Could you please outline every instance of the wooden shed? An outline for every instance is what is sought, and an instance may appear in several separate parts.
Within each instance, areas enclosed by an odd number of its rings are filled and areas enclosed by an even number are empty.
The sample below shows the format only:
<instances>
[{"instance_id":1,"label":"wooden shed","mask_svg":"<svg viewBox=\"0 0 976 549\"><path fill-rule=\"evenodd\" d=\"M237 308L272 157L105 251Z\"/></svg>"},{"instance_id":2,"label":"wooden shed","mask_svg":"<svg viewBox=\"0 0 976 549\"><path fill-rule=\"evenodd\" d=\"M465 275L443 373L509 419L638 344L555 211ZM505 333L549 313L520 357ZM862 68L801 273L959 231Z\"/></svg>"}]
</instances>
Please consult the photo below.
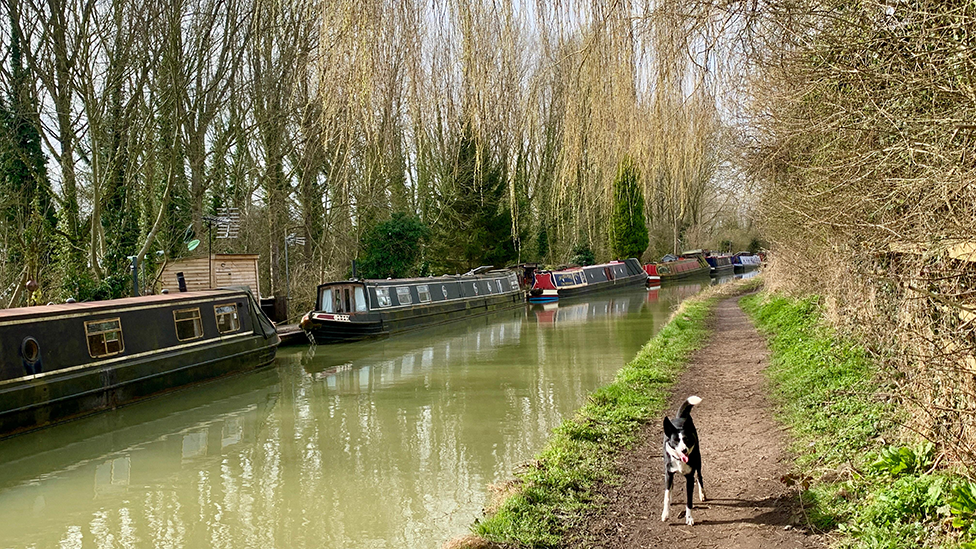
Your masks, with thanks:
<instances>
[{"instance_id":1,"label":"wooden shed","mask_svg":"<svg viewBox=\"0 0 976 549\"><path fill-rule=\"evenodd\" d=\"M171 292L179 292L177 273L182 272L186 282L187 291L195 291L234 286L247 286L254 296L260 299L260 291L258 263L259 256L254 254L215 254L211 256L203 256L183 259L166 264L159 280L159 290L166 289Z\"/></svg>"}]
</instances>

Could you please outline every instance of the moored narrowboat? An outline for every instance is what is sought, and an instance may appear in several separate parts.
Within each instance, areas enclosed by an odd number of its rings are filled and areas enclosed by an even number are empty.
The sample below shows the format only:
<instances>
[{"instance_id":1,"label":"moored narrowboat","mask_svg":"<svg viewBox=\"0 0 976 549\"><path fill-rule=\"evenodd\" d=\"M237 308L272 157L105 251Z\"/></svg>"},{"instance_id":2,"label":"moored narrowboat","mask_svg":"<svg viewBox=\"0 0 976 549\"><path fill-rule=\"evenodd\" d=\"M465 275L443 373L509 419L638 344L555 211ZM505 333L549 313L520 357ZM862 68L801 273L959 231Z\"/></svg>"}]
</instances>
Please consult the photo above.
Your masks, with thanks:
<instances>
[{"instance_id":1,"label":"moored narrowboat","mask_svg":"<svg viewBox=\"0 0 976 549\"><path fill-rule=\"evenodd\" d=\"M307 313L299 324L317 343L334 343L386 336L408 330L470 317L524 304L524 293L519 285L517 275L511 271L491 271L484 274L450 275L436 277L405 279L352 280L326 283L318 286L315 310Z\"/></svg>"},{"instance_id":2,"label":"moored narrowboat","mask_svg":"<svg viewBox=\"0 0 976 549\"><path fill-rule=\"evenodd\" d=\"M743 273L750 270L757 269L761 266L761 260L760 256L746 253L737 253L732 258L733 268L735 273Z\"/></svg>"},{"instance_id":3,"label":"moored narrowboat","mask_svg":"<svg viewBox=\"0 0 976 549\"><path fill-rule=\"evenodd\" d=\"M633 285L645 285L648 280L648 275L642 268L637 259L631 258L622 261L613 261L608 263L551 271L543 271L535 273L535 280L529 295L529 302L540 303L551 302L563 298Z\"/></svg>"},{"instance_id":4,"label":"moored narrowboat","mask_svg":"<svg viewBox=\"0 0 976 549\"><path fill-rule=\"evenodd\" d=\"M713 255L711 254L705 257L710 269L710 276L714 277L732 273L734 271L731 257L724 255Z\"/></svg>"},{"instance_id":5,"label":"moored narrowboat","mask_svg":"<svg viewBox=\"0 0 976 549\"><path fill-rule=\"evenodd\" d=\"M668 255L663 258L661 262L655 265L655 269L663 282L695 277L698 276L708 276L710 268L703 255L699 250L692 252L686 252L679 257L678 256Z\"/></svg>"},{"instance_id":6,"label":"moored narrowboat","mask_svg":"<svg viewBox=\"0 0 976 549\"><path fill-rule=\"evenodd\" d=\"M243 289L218 290L164 294L95 302L73 303L0 310L0 437L30 430L127 404L199 382L268 366L275 357L278 338L273 324L263 315L251 294Z\"/></svg>"}]
</instances>

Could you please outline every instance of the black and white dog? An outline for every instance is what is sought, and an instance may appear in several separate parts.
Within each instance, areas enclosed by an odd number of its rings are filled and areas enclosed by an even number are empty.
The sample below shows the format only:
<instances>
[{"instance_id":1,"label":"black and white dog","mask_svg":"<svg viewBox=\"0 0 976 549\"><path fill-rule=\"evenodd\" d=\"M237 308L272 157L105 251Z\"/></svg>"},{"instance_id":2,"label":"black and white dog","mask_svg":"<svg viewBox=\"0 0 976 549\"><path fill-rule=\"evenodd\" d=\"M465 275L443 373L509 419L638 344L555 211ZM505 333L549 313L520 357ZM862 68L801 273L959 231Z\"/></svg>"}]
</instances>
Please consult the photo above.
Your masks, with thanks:
<instances>
[{"instance_id":1,"label":"black and white dog","mask_svg":"<svg viewBox=\"0 0 976 549\"><path fill-rule=\"evenodd\" d=\"M677 472L685 476L686 484L686 504L685 523L690 526L695 523L692 517L694 481L696 473L700 499L703 503L706 499L703 487L701 473L701 457L697 432L690 414L693 407L701 402L701 398L691 395L681 406L677 416L673 419L664 418L664 458L666 486L664 496L664 505L661 520L668 521L670 514L671 492L674 476Z\"/></svg>"}]
</instances>

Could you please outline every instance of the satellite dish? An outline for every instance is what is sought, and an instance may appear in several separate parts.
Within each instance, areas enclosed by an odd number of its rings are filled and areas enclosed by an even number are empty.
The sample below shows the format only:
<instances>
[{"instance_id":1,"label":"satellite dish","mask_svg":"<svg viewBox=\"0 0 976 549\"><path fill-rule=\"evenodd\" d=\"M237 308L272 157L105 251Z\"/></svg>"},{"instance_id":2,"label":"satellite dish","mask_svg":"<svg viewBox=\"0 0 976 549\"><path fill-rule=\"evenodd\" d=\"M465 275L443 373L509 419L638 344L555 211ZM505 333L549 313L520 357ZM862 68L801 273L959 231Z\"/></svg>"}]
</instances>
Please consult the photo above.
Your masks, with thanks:
<instances>
[{"instance_id":1,"label":"satellite dish","mask_svg":"<svg viewBox=\"0 0 976 549\"><path fill-rule=\"evenodd\" d=\"M187 247L189 251L192 251L196 249L200 243L199 239L194 239L187 243Z\"/></svg>"}]
</instances>

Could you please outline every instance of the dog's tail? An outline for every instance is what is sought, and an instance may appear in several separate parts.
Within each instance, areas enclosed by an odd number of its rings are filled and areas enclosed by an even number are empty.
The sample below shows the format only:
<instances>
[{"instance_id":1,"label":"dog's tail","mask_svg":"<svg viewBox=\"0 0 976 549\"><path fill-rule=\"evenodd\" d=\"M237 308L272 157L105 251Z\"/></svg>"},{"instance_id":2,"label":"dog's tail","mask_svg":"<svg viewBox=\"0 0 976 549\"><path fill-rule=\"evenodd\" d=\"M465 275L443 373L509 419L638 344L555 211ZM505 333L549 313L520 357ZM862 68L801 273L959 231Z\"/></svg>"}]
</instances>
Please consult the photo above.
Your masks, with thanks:
<instances>
[{"instance_id":1,"label":"dog's tail","mask_svg":"<svg viewBox=\"0 0 976 549\"><path fill-rule=\"evenodd\" d=\"M678 417L685 418L689 418L692 408L700 403L702 399L697 396L690 396L686 401L682 403L678 413Z\"/></svg>"}]
</instances>

